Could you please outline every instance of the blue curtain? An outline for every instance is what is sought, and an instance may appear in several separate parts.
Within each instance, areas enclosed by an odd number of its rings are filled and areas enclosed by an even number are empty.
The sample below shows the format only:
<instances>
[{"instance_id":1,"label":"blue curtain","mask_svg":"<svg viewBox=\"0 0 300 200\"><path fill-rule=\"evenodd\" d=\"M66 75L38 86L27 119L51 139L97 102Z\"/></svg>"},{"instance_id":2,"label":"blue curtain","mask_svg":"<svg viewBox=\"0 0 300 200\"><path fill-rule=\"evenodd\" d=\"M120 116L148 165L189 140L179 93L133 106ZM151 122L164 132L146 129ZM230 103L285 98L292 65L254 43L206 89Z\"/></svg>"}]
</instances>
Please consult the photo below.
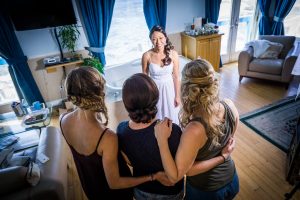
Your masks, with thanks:
<instances>
[{"instance_id":1,"label":"blue curtain","mask_svg":"<svg viewBox=\"0 0 300 200\"><path fill-rule=\"evenodd\" d=\"M111 23L115 1L116 0L78 0L79 9L82 15L83 22L85 27L90 47L96 51L92 51L94 56L99 58L102 64L105 65L106 63L105 57L104 50L106 43L106 41Z\"/></svg>"},{"instance_id":2,"label":"blue curtain","mask_svg":"<svg viewBox=\"0 0 300 200\"><path fill-rule=\"evenodd\" d=\"M275 11L273 19L272 32L273 35L284 35L284 28L283 21L284 19L288 14L292 8L296 1L297 0L277 0L276 3L275 7Z\"/></svg>"},{"instance_id":3,"label":"blue curtain","mask_svg":"<svg viewBox=\"0 0 300 200\"><path fill-rule=\"evenodd\" d=\"M38 88L33 77L27 62L27 58L24 54L18 41L16 36L11 22L8 16L4 15L5 14L0 14L0 52L1 56L5 59L9 66L9 71L11 75L13 81L18 94L20 98L25 98L27 102L31 105L35 101L45 102L44 101Z\"/></svg>"},{"instance_id":4,"label":"blue curtain","mask_svg":"<svg viewBox=\"0 0 300 200\"><path fill-rule=\"evenodd\" d=\"M259 22L259 35L271 35L272 26L272 22L269 17L269 11L271 3L272 0L258 0L258 4L262 15Z\"/></svg>"},{"instance_id":5,"label":"blue curtain","mask_svg":"<svg viewBox=\"0 0 300 200\"><path fill-rule=\"evenodd\" d=\"M158 25L164 28L163 29L167 28L166 27L166 23L167 5L167 0L144 0L143 2L143 6L144 14L149 31L150 30L151 30L153 26Z\"/></svg>"},{"instance_id":6,"label":"blue curtain","mask_svg":"<svg viewBox=\"0 0 300 200\"><path fill-rule=\"evenodd\" d=\"M219 15L220 5L222 0L205 0L205 17L206 15L207 22L211 22L212 23L217 24L218 19Z\"/></svg>"}]
</instances>

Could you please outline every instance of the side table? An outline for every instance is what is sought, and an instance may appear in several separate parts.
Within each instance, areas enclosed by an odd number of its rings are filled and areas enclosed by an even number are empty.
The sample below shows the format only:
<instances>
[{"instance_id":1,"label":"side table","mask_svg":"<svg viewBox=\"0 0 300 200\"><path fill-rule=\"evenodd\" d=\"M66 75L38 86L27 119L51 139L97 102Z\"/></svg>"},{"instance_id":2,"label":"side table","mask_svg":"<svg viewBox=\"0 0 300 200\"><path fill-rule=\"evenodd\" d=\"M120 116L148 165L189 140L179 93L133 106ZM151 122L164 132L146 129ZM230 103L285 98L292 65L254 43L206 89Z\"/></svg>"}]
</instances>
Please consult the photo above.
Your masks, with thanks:
<instances>
[{"instance_id":1,"label":"side table","mask_svg":"<svg viewBox=\"0 0 300 200\"><path fill-rule=\"evenodd\" d=\"M24 122L25 117L16 117L14 113L9 113L1 115L0 122L0 150L8 147L14 145L15 152L24 149L30 148L37 145L39 141L39 139L42 129L50 124L52 112L52 106L47 108L48 110L46 115L43 119L26 125Z\"/></svg>"},{"instance_id":2,"label":"side table","mask_svg":"<svg viewBox=\"0 0 300 200\"><path fill-rule=\"evenodd\" d=\"M2 137L8 134L16 134L24 132L31 130L38 129L41 133L41 129L49 125L51 121L52 110L52 106L49 106L47 107L48 111L44 119L42 120L37 121L36 123L34 122L29 124L25 124L24 121L25 117L17 117L12 113L10 113L8 118L0 119L0 137Z\"/></svg>"}]
</instances>

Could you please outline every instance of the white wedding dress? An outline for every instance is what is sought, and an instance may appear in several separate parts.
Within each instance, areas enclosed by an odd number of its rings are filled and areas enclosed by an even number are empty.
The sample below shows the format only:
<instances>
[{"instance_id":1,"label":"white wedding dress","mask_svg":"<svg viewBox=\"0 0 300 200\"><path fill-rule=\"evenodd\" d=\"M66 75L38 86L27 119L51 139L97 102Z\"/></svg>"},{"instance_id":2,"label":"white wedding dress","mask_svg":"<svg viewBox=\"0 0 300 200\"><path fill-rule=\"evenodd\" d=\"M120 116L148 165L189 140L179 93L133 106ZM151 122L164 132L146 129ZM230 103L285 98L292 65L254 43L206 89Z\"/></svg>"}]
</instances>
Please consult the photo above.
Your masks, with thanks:
<instances>
[{"instance_id":1,"label":"white wedding dress","mask_svg":"<svg viewBox=\"0 0 300 200\"><path fill-rule=\"evenodd\" d=\"M159 119L164 119L164 117L168 117L168 118L172 119L173 123L175 123L179 125L178 115L179 111L179 106L175 107L174 103L175 97L175 92L173 78L172 74L173 70L173 62L170 64L162 67L159 65L154 63L150 63L149 66L149 73L151 78L153 79L157 86L159 91L159 100L157 104L158 113L157 113L156 117Z\"/></svg>"}]
</instances>

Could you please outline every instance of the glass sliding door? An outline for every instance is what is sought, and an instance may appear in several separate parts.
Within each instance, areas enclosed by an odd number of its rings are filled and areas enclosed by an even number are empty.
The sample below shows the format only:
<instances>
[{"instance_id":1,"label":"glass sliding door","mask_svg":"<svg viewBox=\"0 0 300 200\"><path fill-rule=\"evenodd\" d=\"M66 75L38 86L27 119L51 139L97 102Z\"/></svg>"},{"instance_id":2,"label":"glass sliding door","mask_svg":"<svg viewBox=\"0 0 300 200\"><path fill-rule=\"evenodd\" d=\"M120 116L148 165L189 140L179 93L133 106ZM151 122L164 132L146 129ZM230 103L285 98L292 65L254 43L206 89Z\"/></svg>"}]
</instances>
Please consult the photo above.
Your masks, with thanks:
<instances>
[{"instance_id":1,"label":"glass sliding door","mask_svg":"<svg viewBox=\"0 0 300 200\"><path fill-rule=\"evenodd\" d=\"M222 62L224 63L228 63L229 61L229 51L230 41L231 23L232 4L234 0L222 0L221 2L219 14L218 23L217 23L219 27L220 32L225 34L222 36L221 45L221 52Z\"/></svg>"},{"instance_id":2,"label":"glass sliding door","mask_svg":"<svg viewBox=\"0 0 300 200\"><path fill-rule=\"evenodd\" d=\"M240 52L244 47L246 43L250 40L250 34L256 7L256 0L222 0L221 5L218 23L220 31L224 33L222 39L221 54L223 63L226 63L236 61ZM230 10L232 12L227 12Z\"/></svg>"}]
</instances>

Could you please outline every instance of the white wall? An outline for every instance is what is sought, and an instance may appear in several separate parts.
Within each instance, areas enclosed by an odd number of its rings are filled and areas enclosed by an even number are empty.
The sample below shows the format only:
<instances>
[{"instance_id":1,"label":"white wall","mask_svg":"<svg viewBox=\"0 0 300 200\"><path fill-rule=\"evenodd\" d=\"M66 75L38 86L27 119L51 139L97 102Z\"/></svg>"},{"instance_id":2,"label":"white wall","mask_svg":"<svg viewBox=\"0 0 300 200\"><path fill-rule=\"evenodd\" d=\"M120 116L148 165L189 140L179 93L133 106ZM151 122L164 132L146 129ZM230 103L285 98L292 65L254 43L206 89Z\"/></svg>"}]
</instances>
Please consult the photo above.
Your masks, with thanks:
<instances>
[{"instance_id":1,"label":"white wall","mask_svg":"<svg viewBox=\"0 0 300 200\"><path fill-rule=\"evenodd\" d=\"M42 61L43 58L59 54L59 49L53 33L53 28L43 29L24 31L17 31L16 34L24 53L29 59L29 65L34 78L46 102L47 101L53 101L61 98L61 94L60 87L63 76L62 69L57 69L57 71L52 73L47 73L43 66ZM192 23L194 17L205 17L205 0L168 0L167 5L167 25L166 30L177 51L181 53L181 43L180 34L184 29L186 23ZM81 35L77 46L77 50L83 50L85 46L89 46L82 27L80 27ZM81 24L76 6L73 0L73 3L76 16L79 22L78 24ZM87 53L82 51L79 53ZM68 71L72 68L68 67Z\"/></svg>"},{"instance_id":2,"label":"white wall","mask_svg":"<svg viewBox=\"0 0 300 200\"><path fill-rule=\"evenodd\" d=\"M166 30L168 34L178 33L183 31L186 23L192 23L194 17L205 17L205 0L168 0L167 3L167 15Z\"/></svg>"},{"instance_id":3,"label":"white wall","mask_svg":"<svg viewBox=\"0 0 300 200\"><path fill-rule=\"evenodd\" d=\"M178 33L184 30L186 23L192 23L194 17L205 17L205 0L167 0L167 25L166 30L168 34ZM42 29L23 31L17 31L16 34L24 53L29 59L33 58L44 57L55 54L59 53L59 49L57 43L53 34L53 27L48 29ZM78 50L82 50L85 46L89 46L82 27L80 25L80 29L81 35L77 47ZM74 5L76 17L81 25L81 23L78 14L76 5Z\"/></svg>"}]
</instances>

